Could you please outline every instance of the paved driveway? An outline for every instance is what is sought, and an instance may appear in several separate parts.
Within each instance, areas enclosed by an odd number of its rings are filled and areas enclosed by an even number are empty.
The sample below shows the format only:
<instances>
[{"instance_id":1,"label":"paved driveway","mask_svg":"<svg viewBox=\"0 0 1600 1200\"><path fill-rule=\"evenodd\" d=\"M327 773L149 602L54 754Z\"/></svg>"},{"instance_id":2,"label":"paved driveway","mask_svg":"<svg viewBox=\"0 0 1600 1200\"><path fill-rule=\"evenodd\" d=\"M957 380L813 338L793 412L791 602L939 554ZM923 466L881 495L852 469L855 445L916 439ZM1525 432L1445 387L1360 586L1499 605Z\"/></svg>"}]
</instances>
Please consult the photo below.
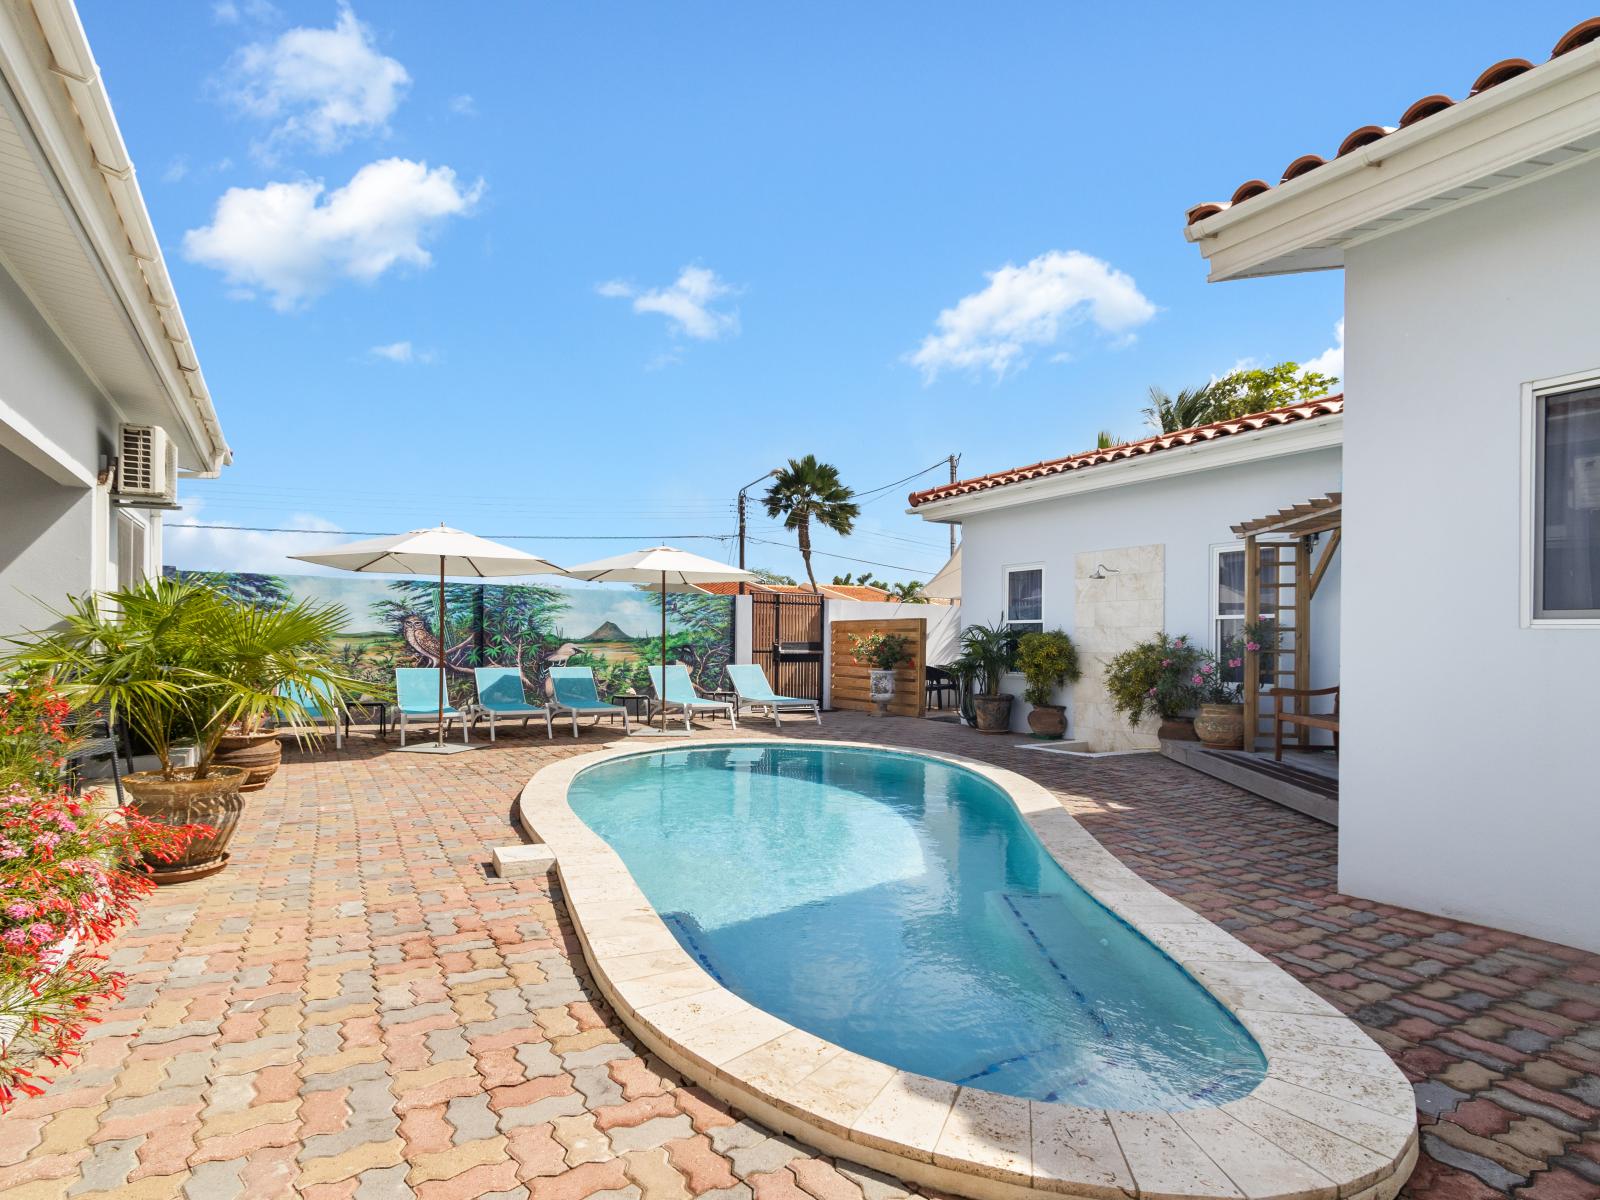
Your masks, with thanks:
<instances>
[{"instance_id":1,"label":"paved driveway","mask_svg":"<svg viewBox=\"0 0 1600 1200\"><path fill-rule=\"evenodd\" d=\"M343 754L291 755L269 788L253 797L225 873L161 891L116 946L113 961L130 976L128 998L99 1025L84 1057L46 1092L0 1120L0 1193L10 1200L56 1197L483 1197L626 1200L890 1200L906 1193L895 1181L818 1155L739 1118L644 1054L593 991L561 903L544 881L497 881L485 873L489 848L514 840L509 813L519 788L540 765L609 740L587 730L581 739L508 736L494 748L444 759L394 754L360 734ZM1600 957L1342 896L1335 891L1332 830L1156 757L1062 760L945 724L831 714L821 734L973 754L1037 777L1116 854L1152 882L1268 954L1362 1023L1416 1081L1425 1153L1408 1191L1411 1196L1600 1198ZM785 726L785 735L817 736L816 726Z\"/></svg>"}]
</instances>

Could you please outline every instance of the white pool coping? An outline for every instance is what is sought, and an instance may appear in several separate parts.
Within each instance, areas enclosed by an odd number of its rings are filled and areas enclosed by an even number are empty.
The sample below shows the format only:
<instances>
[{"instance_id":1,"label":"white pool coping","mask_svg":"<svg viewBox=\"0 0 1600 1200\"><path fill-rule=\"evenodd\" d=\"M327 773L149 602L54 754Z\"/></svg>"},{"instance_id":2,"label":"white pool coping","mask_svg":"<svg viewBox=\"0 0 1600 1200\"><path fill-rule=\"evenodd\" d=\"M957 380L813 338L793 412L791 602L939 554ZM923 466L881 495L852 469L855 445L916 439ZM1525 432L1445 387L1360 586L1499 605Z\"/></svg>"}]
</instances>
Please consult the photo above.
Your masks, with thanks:
<instances>
[{"instance_id":1,"label":"white pool coping","mask_svg":"<svg viewBox=\"0 0 1600 1200\"><path fill-rule=\"evenodd\" d=\"M890 747L847 741L776 742L733 735L676 746L619 744L544 767L529 781L518 800L521 824L552 849L566 902L598 987L639 1040L678 1071L750 1116L822 1150L930 1187L982 1200L1074 1196L1095 1200L1337 1200L1391 1200L1411 1173L1418 1151L1413 1090L1398 1067L1358 1026L1279 967L1130 871L1086 832L1046 788L1014 772L954 755L902 750L969 769L1000 787L1062 867L1087 891L1177 961L1247 1028L1267 1057L1267 1077L1244 1099L1175 1113L1104 1110L1022 1099L904 1072L800 1030L723 988L695 963L647 901L620 857L572 811L565 796L572 778L589 767L620 757L733 744L888 751Z\"/></svg>"}]
</instances>

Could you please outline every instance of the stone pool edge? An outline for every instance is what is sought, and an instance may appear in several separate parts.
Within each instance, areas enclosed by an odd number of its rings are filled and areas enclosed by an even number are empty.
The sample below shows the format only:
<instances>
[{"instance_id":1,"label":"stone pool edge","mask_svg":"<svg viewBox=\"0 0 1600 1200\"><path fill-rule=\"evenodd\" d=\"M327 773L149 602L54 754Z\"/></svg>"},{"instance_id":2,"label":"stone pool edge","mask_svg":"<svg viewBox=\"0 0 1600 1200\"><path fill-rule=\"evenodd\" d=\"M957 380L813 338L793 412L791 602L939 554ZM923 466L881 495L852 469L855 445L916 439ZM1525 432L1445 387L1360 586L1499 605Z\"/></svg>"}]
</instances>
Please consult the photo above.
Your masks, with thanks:
<instances>
[{"instance_id":1,"label":"stone pool edge","mask_svg":"<svg viewBox=\"0 0 1600 1200\"><path fill-rule=\"evenodd\" d=\"M1100 1200L1137 1196L1151 1200L1344 1200L1391 1200L1409 1175L1418 1154L1413 1091L1398 1067L1360 1028L1290 975L1128 869L1077 823L1048 790L1019 774L956 755L907 751L975 772L1001 789L1063 868L1100 902L1180 964L1247 1028L1267 1057L1267 1077L1246 1098L1176 1113L1124 1112L1026 1100L901 1072L795 1028L719 986L682 948L645 898L621 859L566 803L567 786L578 773L601 762L665 750L737 745L772 746L774 741L731 735L674 747L622 742L545 767L531 778L519 797L517 815L525 830L549 846L580 943L602 994L639 1039L676 1070L755 1118L821 1150L941 1190L986 1200L1068 1195ZM782 745L885 751L869 743L809 739Z\"/></svg>"}]
</instances>

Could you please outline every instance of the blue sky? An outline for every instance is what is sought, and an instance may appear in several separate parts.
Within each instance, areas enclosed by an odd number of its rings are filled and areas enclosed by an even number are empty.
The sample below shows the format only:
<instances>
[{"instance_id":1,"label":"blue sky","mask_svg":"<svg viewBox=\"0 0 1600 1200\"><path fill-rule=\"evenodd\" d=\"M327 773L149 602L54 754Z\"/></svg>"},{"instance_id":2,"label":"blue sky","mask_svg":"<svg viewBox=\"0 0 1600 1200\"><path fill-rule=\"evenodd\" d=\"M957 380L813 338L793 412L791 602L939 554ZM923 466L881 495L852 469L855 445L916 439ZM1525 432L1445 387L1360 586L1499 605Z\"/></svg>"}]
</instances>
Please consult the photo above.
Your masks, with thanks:
<instances>
[{"instance_id":1,"label":"blue sky","mask_svg":"<svg viewBox=\"0 0 1600 1200\"><path fill-rule=\"evenodd\" d=\"M877 3L455 6L253 0L150 7L79 0L237 463L218 480L186 484L177 521L390 532L443 520L570 564L663 539L726 559L738 487L790 456L815 452L866 493L958 451L964 476L1084 449L1104 429L1142 435L1140 410L1150 383L1174 389L1226 371L1241 360L1337 362L1343 279L1335 273L1209 286L1182 213L1370 123L1392 123L1416 97L1465 93L1481 68L1504 56L1542 58L1587 13L1571 3L1340 6ZM882 493L866 506L857 534L818 537L817 550L879 565L888 579L929 576L946 558L944 529L901 514L909 484ZM168 562L189 567L279 570L288 551L328 539L296 534L169 530ZM755 515L750 563L800 575L792 539ZM845 558L816 559L819 578L864 568Z\"/></svg>"}]
</instances>

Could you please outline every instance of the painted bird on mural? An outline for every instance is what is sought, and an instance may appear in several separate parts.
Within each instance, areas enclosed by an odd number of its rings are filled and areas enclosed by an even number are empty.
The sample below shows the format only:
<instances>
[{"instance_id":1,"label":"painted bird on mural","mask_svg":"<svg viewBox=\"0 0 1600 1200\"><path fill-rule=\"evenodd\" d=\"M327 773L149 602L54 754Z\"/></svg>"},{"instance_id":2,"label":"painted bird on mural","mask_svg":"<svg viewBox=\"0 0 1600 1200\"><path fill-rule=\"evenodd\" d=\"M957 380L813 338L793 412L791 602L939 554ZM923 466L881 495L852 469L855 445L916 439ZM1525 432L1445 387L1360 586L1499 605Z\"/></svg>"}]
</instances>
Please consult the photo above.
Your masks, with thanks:
<instances>
[{"instance_id":1,"label":"painted bird on mural","mask_svg":"<svg viewBox=\"0 0 1600 1200\"><path fill-rule=\"evenodd\" d=\"M419 616L407 613L401 620L400 631L402 639L417 657L419 665L437 667L439 663L439 640ZM451 670L462 672L470 671L470 665L462 661L464 651L473 644L474 639L470 636L446 650L446 666Z\"/></svg>"}]
</instances>

